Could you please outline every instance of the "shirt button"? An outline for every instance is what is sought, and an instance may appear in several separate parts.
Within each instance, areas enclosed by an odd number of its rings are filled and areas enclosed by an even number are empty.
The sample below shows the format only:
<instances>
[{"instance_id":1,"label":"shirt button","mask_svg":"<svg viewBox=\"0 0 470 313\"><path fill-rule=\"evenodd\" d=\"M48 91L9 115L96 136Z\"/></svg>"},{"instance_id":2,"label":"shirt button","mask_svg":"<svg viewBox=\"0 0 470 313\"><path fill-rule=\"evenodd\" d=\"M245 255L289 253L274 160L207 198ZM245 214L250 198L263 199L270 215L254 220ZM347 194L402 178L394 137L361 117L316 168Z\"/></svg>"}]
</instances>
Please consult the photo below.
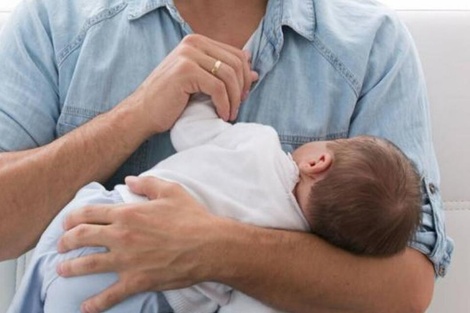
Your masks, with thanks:
<instances>
[{"instance_id":1,"label":"shirt button","mask_svg":"<svg viewBox=\"0 0 470 313\"><path fill-rule=\"evenodd\" d=\"M428 186L431 193L431 194L435 194L436 192L436 186L432 183L430 183L429 186Z\"/></svg>"}]
</instances>

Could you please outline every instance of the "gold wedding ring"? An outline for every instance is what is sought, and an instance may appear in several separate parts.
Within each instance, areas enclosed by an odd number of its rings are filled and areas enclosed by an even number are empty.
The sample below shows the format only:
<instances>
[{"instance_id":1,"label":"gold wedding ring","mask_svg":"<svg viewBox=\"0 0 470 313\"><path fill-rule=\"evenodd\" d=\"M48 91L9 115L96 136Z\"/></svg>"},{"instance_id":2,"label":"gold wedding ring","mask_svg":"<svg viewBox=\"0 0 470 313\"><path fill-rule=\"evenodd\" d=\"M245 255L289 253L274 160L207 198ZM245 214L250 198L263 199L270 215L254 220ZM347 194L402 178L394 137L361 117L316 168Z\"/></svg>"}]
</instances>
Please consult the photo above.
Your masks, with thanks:
<instances>
[{"instance_id":1,"label":"gold wedding ring","mask_svg":"<svg viewBox=\"0 0 470 313\"><path fill-rule=\"evenodd\" d=\"M216 61L212 69L211 68L211 73L214 75L216 75L218 71L219 70L222 63L220 60L216 60Z\"/></svg>"}]
</instances>

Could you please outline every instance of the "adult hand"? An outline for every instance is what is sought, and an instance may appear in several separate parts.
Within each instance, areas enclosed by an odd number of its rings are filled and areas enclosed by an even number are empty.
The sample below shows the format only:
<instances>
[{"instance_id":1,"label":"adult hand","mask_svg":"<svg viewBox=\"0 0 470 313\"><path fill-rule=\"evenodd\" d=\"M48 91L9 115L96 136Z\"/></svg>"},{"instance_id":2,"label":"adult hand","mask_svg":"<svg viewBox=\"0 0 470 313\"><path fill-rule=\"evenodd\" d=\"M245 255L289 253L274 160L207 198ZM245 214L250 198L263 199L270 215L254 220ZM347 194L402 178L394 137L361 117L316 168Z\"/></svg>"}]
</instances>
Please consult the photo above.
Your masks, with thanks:
<instances>
[{"instance_id":1,"label":"adult hand","mask_svg":"<svg viewBox=\"0 0 470 313\"><path fill-rule=\"evenodd\" d=\"M237 115L240 103L247 95L252 82L258 79L258 74L250 69L250 58L248 53L226 44L215 41L201 35L193 34L185 37L175 49L167 56L130 97L132 104L136 104L142 114L144 127L149 130L151 134L166 131L172 126L183 110L192 94L201 92L211 96L219 116L225 120L234 120Z\"/></svg>"},{"instance_id":2,"label":"adult hand","mask_svg":"<svg viewBox=\"0 0 470 313\"><path fill-rule=\"evenodd\" d=\"M86 246L105 246L110 252L85 256L59 264L57 270L60 275L66 277L105 272L117 272L119 280L100 294L89 299L82 304L82 312L100 312L120 302L131 295L144 291L173 289L189 286L207 279L204 275L209 271L201 268L199 264L207 264L206 259L211 259L208 252L211 231L223 220L208 213L206 209L192 198L180 185L145 176L144 178L128 178L126 182L133 192L147 196L151 201L134 205L111 206L107 205L85 207L70 214L64 222L66 232L58 243L58 250L64 252Z\"/></svg>"}]
</instances>

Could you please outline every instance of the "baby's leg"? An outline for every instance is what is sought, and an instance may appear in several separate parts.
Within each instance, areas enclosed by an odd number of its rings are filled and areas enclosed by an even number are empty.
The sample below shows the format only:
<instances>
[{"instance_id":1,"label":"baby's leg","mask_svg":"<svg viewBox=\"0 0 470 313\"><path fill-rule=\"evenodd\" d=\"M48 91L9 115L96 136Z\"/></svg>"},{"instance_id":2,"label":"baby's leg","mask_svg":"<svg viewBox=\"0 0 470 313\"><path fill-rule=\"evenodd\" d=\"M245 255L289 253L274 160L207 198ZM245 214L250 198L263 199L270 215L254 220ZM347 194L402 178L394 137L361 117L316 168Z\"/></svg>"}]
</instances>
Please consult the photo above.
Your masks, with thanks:
<instances>
[{"instance_id":1,"label":"baby's leg","mask_svg":"<svg viewBox=\"0 0 470 313\"><path fill-rule=\"evenodd\" d=\"M57 242L64 232L62 226L65 216L73 210L92 204L120 204L122 200L116 191L107 191L100 184L92 183L81 189L73 200L62 210L45 231L38 244L28 269L8 313L33 312L60 313L69 312L79 312L80 305L85 300L99 293L117 281L117 275L113 273L105 273L69 278L63 278L57 275L56 270L57 265L62 261L84 255L95 253L103 253L107 249L100 247L86 247L61 254L57 253ZM161 293L148 292L135 295L105 312L151 312L168 313L172 312L166 301Z\"/></svg>"}]
</instances>

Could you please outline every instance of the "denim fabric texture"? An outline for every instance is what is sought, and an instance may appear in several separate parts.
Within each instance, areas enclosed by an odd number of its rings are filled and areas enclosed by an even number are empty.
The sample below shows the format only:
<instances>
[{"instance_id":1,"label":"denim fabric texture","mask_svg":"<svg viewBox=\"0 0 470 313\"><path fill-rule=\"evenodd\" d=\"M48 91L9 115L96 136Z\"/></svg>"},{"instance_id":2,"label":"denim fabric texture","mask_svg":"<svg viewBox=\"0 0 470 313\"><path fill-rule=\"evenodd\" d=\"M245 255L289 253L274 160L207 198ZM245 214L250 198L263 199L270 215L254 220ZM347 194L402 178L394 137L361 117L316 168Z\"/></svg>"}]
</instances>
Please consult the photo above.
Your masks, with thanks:
<instances>
[{"instance_id":1,"label":"denim fabric texture","mask_svg":"<svg viewBox=\"0 0 470 313\"><path fill-rule=\"evenodd\" d=\"M261 77L253 86L249 97L242 105L238 120L272 125L278 132L284 149L289 152L304 143L314 140L324 140L368 134L387 138L401 148L415 163L422 176L423 186L423 215L421 227L410 245L427 255L434 264L436 275L445 276L454 245L445 233L442 205L439 189L439 174L431 137L429 108L424 77L411 36L393 11L371 0L354 1L346 0L269 0L260 36L252 43L253 67ZM0 151L16 151L44 145L74 129L98 115L111 109L135 90L139 85L191 29L181 17L171 0L76 0L72 1L26 0L18 6L0 35ZM175 152L166 133L151 137L127 160L105 186L111 188L129 174L138 174Z\"/></svg>"}]
</instances>

